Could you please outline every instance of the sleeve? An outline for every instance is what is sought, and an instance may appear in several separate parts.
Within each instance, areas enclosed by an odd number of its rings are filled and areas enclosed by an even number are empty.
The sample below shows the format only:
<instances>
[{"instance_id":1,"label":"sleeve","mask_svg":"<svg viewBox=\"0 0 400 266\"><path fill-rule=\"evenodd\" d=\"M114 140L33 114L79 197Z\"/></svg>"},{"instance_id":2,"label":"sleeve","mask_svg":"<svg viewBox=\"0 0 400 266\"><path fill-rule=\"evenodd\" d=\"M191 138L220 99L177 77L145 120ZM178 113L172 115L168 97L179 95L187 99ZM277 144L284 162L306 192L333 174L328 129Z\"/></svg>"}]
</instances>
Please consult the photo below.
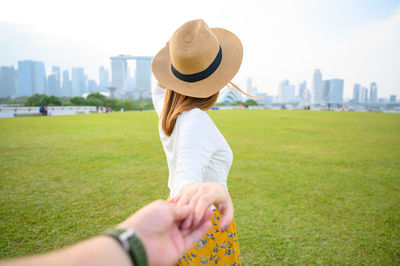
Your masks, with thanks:
<instances>
[{"instance_id":1,"label":"sleeve","mask_svg":"<svg viewBox=\"0 0 400 266\"><path fill-rule=\"evenodd\" d=\"M213 152L212 129L210 125L210 119L203 111L196 109L188 112L190 112L187 117L182 117L178 130L177 157L174 182L172 195L177 195L184 186L189 183L202 183L205 171Z\"/></svg>"},{"instance_id":2,"label":"sleeve","mask_svg":"<svg viewBox=\"0 0 400 266\"><path fill-rule=\"evenodd\" d=\"M165 89L162 88L157 85L152 88L152 99L153 105L158 116L160 117L163 108L165 95Z\"/></svg>"}]
</instances>

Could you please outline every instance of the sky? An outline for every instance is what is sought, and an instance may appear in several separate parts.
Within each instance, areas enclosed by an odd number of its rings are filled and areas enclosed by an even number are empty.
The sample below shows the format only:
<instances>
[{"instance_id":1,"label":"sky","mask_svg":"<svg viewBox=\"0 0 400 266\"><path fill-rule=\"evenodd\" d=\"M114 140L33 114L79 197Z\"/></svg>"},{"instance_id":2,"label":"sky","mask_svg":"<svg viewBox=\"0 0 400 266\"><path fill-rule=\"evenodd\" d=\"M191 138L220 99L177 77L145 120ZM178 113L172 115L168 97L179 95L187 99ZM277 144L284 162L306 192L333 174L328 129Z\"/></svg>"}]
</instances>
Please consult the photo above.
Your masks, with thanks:
<instances>
[{"instance_id":1,"label":"sky","mask_svg":"<svg viewBox=\"0 0 400 266\"><path fill-rule=\"evenodd\" d=\"M36 60L45 62L47 75L51 73L51 66L55 65L67 70L74 66L84 67L89 79L98 80L98 67L103 66L110 68L110 56L125 54L140 56L154 56L164 45L176 29L189 20L201 18L205 20L209 27L218 27L227 29L235 33L241 39L244 49L242 66L234 80L241 88L246 89L246 79L251 77L258 91L276 95L279 82L286 79L297 86L305 79L310 89L312 73L317 67L322 71L323 79L340 78L344 79L344 98L351 98L354 82L369 87L371 82L376 82L378 86L378 97L387 97L392 94L400 95L400 0L285 0L275 1L261 0L231 1L219 0L185 1L171 0L167 1L85 0L1 0L0 19L0 65L17 65L18 60Z\"/></svg>"}]
</instances>

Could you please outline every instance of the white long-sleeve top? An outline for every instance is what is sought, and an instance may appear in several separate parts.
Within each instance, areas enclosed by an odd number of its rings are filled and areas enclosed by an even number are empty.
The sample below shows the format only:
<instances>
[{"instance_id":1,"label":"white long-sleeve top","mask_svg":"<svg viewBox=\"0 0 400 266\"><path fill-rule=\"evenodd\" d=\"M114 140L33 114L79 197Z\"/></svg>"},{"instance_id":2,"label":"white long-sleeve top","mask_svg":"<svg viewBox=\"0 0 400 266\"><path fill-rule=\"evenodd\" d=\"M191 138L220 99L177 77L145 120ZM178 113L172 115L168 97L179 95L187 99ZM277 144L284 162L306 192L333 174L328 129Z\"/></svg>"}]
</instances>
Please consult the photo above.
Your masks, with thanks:
<instances>
[{"instance_id":1,"label":"white long-sleeve top","mask_svg":"<svg viewBox=\"0 0 400 266\"><path fill-rule=\"evenodd\" d=\"M188 183L194 183L215 182L221 184L227 189L227 178L232 163L233 157L232 151L225 139L206 112L197 108L181 113L178 117L173 131L170 137L166 136L161 127L161 123L159 123L159 134L166 155L169 172L168 186L170 190L170 196L171 198L179 194L180 190ZM152 96L153 104L158 115L160 117L163 107L165 95L165 89L155 86L152 91Z\"/></svg>"}]
</instances>

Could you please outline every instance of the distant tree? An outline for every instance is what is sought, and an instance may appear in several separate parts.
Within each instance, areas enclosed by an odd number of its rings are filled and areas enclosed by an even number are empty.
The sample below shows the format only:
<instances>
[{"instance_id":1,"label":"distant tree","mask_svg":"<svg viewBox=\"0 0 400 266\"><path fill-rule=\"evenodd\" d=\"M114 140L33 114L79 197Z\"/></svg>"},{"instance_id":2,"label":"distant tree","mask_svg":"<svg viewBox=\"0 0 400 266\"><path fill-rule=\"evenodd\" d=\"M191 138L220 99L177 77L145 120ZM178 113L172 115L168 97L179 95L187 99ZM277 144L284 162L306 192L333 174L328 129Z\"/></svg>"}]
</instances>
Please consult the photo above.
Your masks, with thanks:
<instances>
[{"instance_id":1,"label":"distant tree","mask_svg":"<svg viewBox=\"0 0 400 266\"><path fill-rule=\"evenodd\" d=\"M244 104L248 106L255 106L259 104L254 100L252 99L247 99L249 100L246 100Z\"/></svg>"},{"instance_id":2,"label":"distant tree","mask_svg":"<svg viewBox=\"0 0 400 266\"><path fill-rule=\"evenodd\" d=\"M82 97L74 97L70 98L70 101L72 105L81 106L86 105L86 100Z\"/></svg>"},{"instance_id":3,"label":"distant tree","mask_svg":"<svg viewBox=\"0 0 400 266\"><path fill-rule=\"evenodd\" d=\"M87 99L87 103L88 105L99 106L101 105L104 106L106 105L107 97L103 95L102 94L97 92L98 93L93 93L88 95L86 99Z\"/></svg>"},{"instance_id":4,"label":"distant tree","mask_svg":"<svg viewBox=\"0 0 400 266\"><path fill-rule=\"evenodd\" d=\"M137 103L135 101L129 100L119 100L116 106L116 110L120 110L122 108L127 111L133 110L137 109Z\"/></svg>"},{"instance_id":5,"label":"distant tree","mask_svg":"<svg viewBox=\"0 0 400 266\"><path fill-rule=\"evenodd\" d=\"M235 101L229 104L231 106L239 106L243 104L243 102L239 101Z\"/></svg>"},{"instance_id":6,"label":"distant tree","mask_svg":"<svg viewBox=\"0 0 400 266\"><path fill-rule=\"evenodd\" d=\"M61 106L62 104L62 103L61 99L53 95L51 96L44 95L46 96L42 97L41 105L56 106Z\"/></svg>"},{"instance_id":7,"label":"distant tree","mask_svg":"<svg viewBox=\"0 0 400 266\"><path fill-rule=\"evenodd\" d=\"M42 102L44 102L46 96L48 95L40 94L35 94L29 97L28 97L24 105L27 106L38 106L42 105Z\"/></svg>"}]
</instances>

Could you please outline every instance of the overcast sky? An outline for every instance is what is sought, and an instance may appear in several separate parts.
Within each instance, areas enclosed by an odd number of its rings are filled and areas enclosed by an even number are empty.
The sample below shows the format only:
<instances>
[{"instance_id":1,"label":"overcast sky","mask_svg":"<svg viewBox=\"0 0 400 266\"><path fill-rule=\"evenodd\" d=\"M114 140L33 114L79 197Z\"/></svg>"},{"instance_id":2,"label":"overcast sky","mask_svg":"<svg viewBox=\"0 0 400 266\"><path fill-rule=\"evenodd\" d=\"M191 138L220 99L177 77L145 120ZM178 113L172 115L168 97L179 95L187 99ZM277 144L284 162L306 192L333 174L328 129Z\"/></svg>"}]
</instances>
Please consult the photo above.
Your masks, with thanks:
<instances>
[{"instance_id":1,"label":"overcast sky","mask_svg":"<svg viewBox=\"0 0 400 266\"><path fill-rule=\"evenodd\" d=\"M244 56L241 69L234 80L244 89L246 88L246 77L253 77L253 83L261 91L276 96L278 83L285 78L296 85L304 80L309 81L314 69L320 68L324 79L343 78L345 85L344 97L351 97L353 84L358 83L368 87L374 80L378 85L378 97L387 97L391 94L400 94L400 0L295 0L263 1L241 0L219 1L215 0L189 1L170 0L166 1L135 1L115 0L111 1L71 0L1 0L0 17L0 65L17 65L17 61L29 59L44 61L49 75L51 65L57 65L64 69L69 69L73 66L83 66L90 79L98 79L98 68L102 65L110 69L109 57L122 54L154 56L179 26L191 19L203 18L210 27L220 27L228 29L238 35L244 45Z\"/></svg>"}]
</instances>

